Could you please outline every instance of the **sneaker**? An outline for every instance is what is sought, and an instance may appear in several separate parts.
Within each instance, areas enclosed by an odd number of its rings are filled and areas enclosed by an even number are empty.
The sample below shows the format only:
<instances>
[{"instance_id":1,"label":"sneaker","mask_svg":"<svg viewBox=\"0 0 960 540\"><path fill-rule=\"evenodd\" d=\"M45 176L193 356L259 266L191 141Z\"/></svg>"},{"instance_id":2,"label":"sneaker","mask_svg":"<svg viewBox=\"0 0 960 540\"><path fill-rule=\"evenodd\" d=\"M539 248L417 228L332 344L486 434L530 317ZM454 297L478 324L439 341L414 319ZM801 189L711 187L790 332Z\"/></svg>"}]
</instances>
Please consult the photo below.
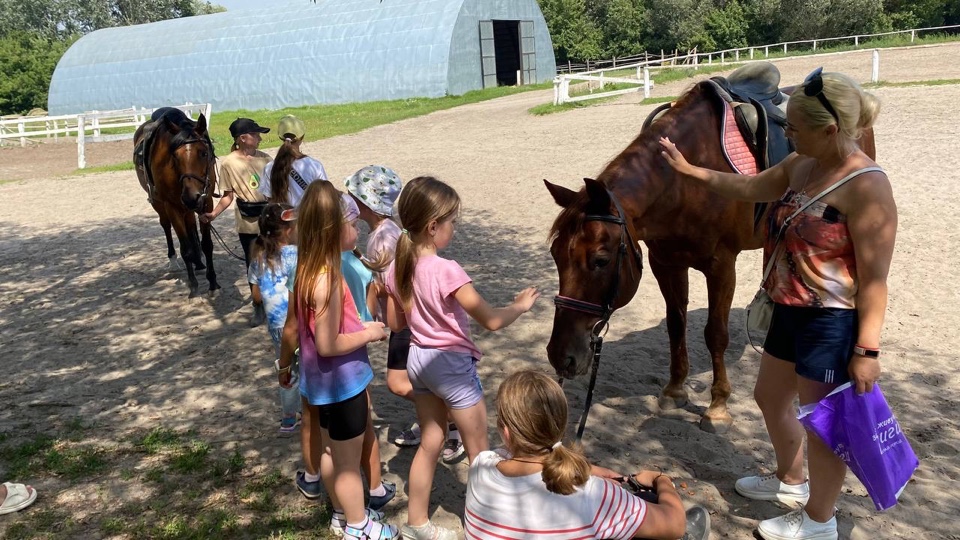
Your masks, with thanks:
<instances>
[{"instance_id":1,"label":"sneaker","mask_svg":"<svg viewBox=\"0 0 960 540\"><path fill-rule=\"evenodd\" d=\"M419 445L421 441L421 431L418 423L414 423L411 427L404 431L394 440L395 444L402 447Z\"/></svg>"},{"instance_id":2,"label":"sneaker","mask_svg":"<svg viewBox=\"0 0 960 540\"><path fill-rule=\"evenodd\" d=\"M442 461L447 464L453 464L464 452L464 448L458 430L453 430L449 430L447 439L442 452Z\"/></svg>"},{"instance_id":3,"label":"sneaker","mask_svg":"<svg viewBox=\"0 0 960 540\"><path fill-rule=\"evenodd\" d=\"M789 505L799 504L805 505L809 497L809 487L808 482L796 485L791 485L781 482L775 473L770 475L745 477L738 480L735 485L735 490L741 495L749 499L769 501L777 501Z\"/></svg>"},{"instance_id":4,"label":"sneaker","mask_svg":"<svg viewBox=\"0 0 960 540\"><path fill-rule=\"evenodd\" d=\"M457 534L452 530L441 527L434 524L429 520L425 525L415 527L410 525L404 525L400 530L402 537L407 540L457 540Z\"/></svg>"},{"instance_id":5,"label":"sneaker","mask_svg":"<svg viewBox=\"0 0 960 540\"><path fill-rule=\"evenodd\" d=\"M322 496L321 487L321 479L314 482L309 482L305 480L305 471L298 471L296 474L296 485L298 489L307 499L312 500L318 499Z\"/></svg>"},{"instance_id":6,"label":"sneaker","mask_svg":"<svg viewBox=\"0 0 960 540\"><path fill-rule=\"evenodd\" d=\"M370 495L368 507L373 510L379 510L391 501L395 497L397 489L394 483L385 481L381 481L381 484L384 488L386 492L383 496L378 496Z\"/></svg>"},{"instance_id":7,"label":"sneaker","mask_svg":"<svg viewBox=\"0 0 960 540\"><path fill-rule=\"evenodd\" d=\"M760 536L766 540L838 540L838 535L837 523L835 515L826 523L815 522L807 515L804 509L800 508L783 516L766 520L760 522L758 529Z\"/></svg>"},{"instance_id":8,"label":"sneaker","mask_svg":"<svg viewBox=\"0 0 960 540\"><path fill-rule=\"evenodd\" d=\"M300 424L300 419L297 415L293 417L285 417L281 419L279 431L282 434L290 434L295 432L297 428Z\"/></svg>"},{"instance_id":9,"label":"sneaker","mask_svg":"<svg viewBox=\"0 0 960 540\"><path fill-rule=\"evenodd\" d=\"M694 505L686 511L686 531L681 540L709 540L710 534L710 519L709 512L703 507L699 505Z\"/></svg>"},{"instance_id":10,"label":"sneaker","mask_svg":"<svg viewBox=\"0 0 960 540\"><path fill-rule=\"evenodd\" d=\"M343 538L345 535L345 531L348 527L345 516L340 513L334 513L331 519L330 528L332 534L339 538ZM367 508L366 511L366 517L368 521L381 522L385 518L384 514L373 509ZM398 533L389 538L395 538L399 536ZM396 530L396 526L391 526L395 530Z\"/></svg>"}]
</instances>

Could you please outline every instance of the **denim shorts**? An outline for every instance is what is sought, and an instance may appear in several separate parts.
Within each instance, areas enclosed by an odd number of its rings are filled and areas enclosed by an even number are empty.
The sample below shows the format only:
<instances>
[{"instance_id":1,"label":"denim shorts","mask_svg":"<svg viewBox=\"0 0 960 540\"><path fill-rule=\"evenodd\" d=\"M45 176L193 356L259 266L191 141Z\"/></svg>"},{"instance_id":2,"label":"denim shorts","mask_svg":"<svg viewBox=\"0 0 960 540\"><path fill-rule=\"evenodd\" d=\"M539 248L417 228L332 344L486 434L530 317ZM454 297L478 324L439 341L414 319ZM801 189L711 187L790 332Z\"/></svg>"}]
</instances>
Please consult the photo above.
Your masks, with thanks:
<instances>
[{"instance_id":1,"label":"denim shorts","mask_svg":"<svg viewBox=\"0 0 960 540\"><path fill-rule=\"evenodd\" d=\"M775 304L771 324L764 343L764 351L773 357L796 364L795 370L798 375L807 379L830 384L842 384L849 381L848 367L858 335L858 315L856 309L800 307Z\"/></svg>"},{"instance_id":2,"label":"denim shorts","mask_svg":"<svg viewBox=\"0 0 960 540\"><path fill-rule=\"evenodd\" d=\"M430 393L442 399L452 409L466 409L483 400L483 389L476 368L477 361L469 354L428 348L421 348L411 343L407 365L407 372L415 394L425 394Z\"/></svg>"}]
</instances>

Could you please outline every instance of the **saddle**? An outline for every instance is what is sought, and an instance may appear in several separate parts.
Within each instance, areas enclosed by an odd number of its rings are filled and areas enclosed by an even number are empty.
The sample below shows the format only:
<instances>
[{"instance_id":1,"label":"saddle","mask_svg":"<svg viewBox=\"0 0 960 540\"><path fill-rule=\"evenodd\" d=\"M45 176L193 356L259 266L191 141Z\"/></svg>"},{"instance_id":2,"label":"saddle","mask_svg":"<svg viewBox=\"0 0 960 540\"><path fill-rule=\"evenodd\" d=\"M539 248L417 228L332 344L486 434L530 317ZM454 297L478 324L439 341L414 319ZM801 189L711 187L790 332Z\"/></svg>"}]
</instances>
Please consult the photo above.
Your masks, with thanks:
<instances>
[{"instance_id":1,"label":"saddle","mask_svg":"<svg viewBox=\"0 0 960 540\"><path fill-rule=\"evenodd\" d=\"M173 124L182 125L184 121L191 122L184 112L174 107L162 107L157 109L152 113L150 121L144 125L141 139L135 144L134 153L134 166L143 170L148 190L148 201L153 204L155 186L151 169L146 166L150 159L157 128L166 116Z\"/></svg>"},{"instance_id":2,"label":"saddle","mask_svg":"<svg viewBox=\"0 0 960 540\"><path fill-rule=\"evenodd\" d=\"M793 145L786 136L786 105L788 97L779 87L780 73L774 64L767 62L758 62L748 64L736 70L727 77L714 77L701 83L713 96L721 122L721 144L725 158L733 169L741 174L754 175L777 164L793 151ZM656 108L644 122L642 130L646 129L664 112L672 106L668 103ZM767 203L758 203L755 208L754 225L758 225Z\"/></svg>"}]
</instances>

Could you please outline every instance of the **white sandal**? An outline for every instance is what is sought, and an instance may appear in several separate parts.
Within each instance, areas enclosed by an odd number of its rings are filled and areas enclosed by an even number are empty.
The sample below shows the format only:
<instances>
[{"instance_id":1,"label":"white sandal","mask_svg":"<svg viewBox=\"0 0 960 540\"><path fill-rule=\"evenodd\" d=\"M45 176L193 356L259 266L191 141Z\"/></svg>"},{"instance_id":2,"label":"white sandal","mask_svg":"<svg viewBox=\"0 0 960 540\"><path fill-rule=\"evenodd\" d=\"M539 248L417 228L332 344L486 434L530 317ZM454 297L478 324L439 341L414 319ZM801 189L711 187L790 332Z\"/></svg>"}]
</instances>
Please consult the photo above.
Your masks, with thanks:
<instances>
[{"instance_id":1,"label":"white sandal","mask_svg":"<svg viewBox=\"0 0 960 540\"><path fill-rule=\"evenodd\" d=\"M36 500L37 494L36 490L23 484L18 484L7 482L3 484L6 487L7 493L6 497L0 505L0 515L3 515L21 510L29 506Z\"/></svg>"}]
</instances>

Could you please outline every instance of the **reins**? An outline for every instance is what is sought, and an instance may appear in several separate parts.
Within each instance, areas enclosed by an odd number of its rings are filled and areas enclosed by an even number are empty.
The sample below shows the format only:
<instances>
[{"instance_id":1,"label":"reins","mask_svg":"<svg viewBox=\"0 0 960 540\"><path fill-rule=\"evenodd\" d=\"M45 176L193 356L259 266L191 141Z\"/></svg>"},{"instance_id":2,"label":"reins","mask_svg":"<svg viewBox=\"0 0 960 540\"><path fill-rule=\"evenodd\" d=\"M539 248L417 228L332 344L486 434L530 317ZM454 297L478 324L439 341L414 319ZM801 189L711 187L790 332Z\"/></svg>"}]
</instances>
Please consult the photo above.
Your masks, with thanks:
<instances>
[{"instance_id":1,"label":"reins","mask_svg":"<svg viewBox=\"0 0 960 540\"><path fill-rule=\"evenodd\" d=\"M557 308L576 311L596 316L601 319L594 324L591 334L590 346L593 356L587 394L576 435L576 442L581 441L592 402L599 366L604 336L609 328L609 319L615 309L614 304L619 294L621 276L624 257L627 251L627 244L631 246L638 272L642 272L642 256L633 240L626 222L626 215L616 197L609 191L607 192L619 215L608 215L586 214L584 222L598 221L616 224L620 227L620 241L617 251L616 273L612 289L602 305L560 295L554 296L554 302ZM558 382L562 386L565 378L561 377Z\"/></svg>"}]
</instances>

